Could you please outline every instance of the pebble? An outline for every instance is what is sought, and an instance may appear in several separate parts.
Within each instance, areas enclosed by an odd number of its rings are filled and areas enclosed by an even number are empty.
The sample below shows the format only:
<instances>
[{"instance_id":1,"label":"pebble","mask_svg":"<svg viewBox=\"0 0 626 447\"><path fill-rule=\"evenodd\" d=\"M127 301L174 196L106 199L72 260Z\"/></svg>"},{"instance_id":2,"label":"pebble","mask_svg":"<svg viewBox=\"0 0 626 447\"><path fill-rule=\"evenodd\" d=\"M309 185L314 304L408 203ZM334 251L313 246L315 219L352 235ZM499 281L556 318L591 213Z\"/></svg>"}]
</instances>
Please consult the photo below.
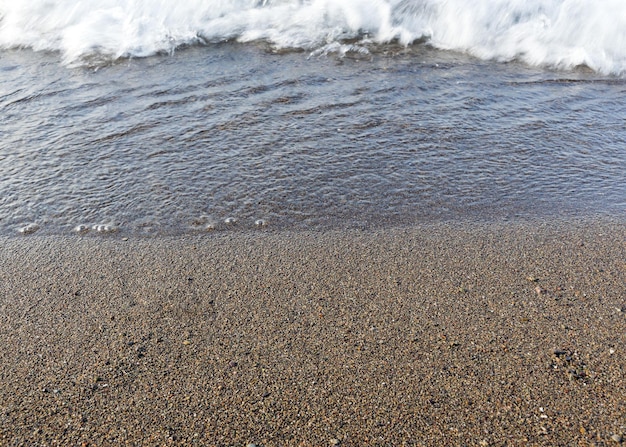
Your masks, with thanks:
<instances>
[{"instance_id":1,"label":"pebble","mask_svg":"<svg viewBox=\"0 0 626 447\"><path fill-rule=\"evenodd\" d=\"M334 446L340 445L341 441L339 439L335 438L334 438L330 440L330 444Z\"/></svg>"},{"instance_id":2,"label":"pebble","mask_svg":"<svg viewBox=\"0 0 626 447\"><path fill-rule=\"evenodd\" d=\"M223 221L227 224L235 224L237 221L238 220L234 217L228 217Z\"/></svg>"},{"instance_id":3,"label":"pebble","mask_svg":"<svg viewBox=\"0 0 626 447\"><path fill-rule=\"evenodd\" d=\"M263 219L258 219L254 221L255 225L255 226L259 227L262 226L266 226L268 222Z\"/></svg>"},{"instance_id":4,"label":"pebble","mask_svg":"<svg viewBox=\"0 0 626 447\"><path fill-rule=\"evenodd\" d=\"M611 438L612 440L618 443L622 443L623 442L623 438L622 435L618 434L615 434L611 436Z\"/></svg>"}]
</instances>

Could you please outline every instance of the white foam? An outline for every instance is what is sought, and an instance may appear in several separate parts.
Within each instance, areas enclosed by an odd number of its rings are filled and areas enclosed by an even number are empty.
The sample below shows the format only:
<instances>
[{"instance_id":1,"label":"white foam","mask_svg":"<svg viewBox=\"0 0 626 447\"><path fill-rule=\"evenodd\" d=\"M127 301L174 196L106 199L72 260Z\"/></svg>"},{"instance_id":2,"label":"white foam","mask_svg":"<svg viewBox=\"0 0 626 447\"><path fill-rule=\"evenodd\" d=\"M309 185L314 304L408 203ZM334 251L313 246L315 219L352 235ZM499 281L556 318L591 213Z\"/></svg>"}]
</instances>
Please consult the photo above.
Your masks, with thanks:
<instances>
[{"instance_id":1,"label":"white foam","mask_svg":"<svg viewBox=\"0 0 626 447\"><path fill-rule=\"evenodd\" d=\"M40 229L39 225L35 223L30 223L18 229L18 233L19 232L26 235L34 233Z\"/></svg>"},{"instance_id":2,"label":"white foam","mask_svg":"<svg viewBox=\"0 0 626 447\"><path fill-rule=\"evenodd\" d=\"M81 234L86 233L89 231L89 226L82 224L80 224L74 227L74 231Z\"/></svg>"},{"instance_id":3,"label":"white foam","mask_svg":"<svg viewBox=\"0 0 626 447\"><path fill-rule=\"evenodd\" d=\"M117 231L117 227L113 225L105 224L97 224L92 226L92 230L93 230L99 233L113 233Z\"/></svg>"},{"instance_id":4,"label":"white foam","mask_svg":"<svg viewBox=\"0 0 626 447\"><path fill-rule=\"evenodd\" d=\"M278 48L300 48L315 51L348 38L363 38L367 42L382 43L396 40L407 45L424 38L437 48L467 52L482 58L505 60L519 59L531 64L567 68L584 64L601 73L622 74L626 73L626 2L618 0L424 0L99 0L0 0L0 48L26 47L38 50L52 50L61 52L66 63L79 62L92 58L140 57L173 50L181 45L236 39L245 42L264 39Z\"/></svg>"}]
</instances>

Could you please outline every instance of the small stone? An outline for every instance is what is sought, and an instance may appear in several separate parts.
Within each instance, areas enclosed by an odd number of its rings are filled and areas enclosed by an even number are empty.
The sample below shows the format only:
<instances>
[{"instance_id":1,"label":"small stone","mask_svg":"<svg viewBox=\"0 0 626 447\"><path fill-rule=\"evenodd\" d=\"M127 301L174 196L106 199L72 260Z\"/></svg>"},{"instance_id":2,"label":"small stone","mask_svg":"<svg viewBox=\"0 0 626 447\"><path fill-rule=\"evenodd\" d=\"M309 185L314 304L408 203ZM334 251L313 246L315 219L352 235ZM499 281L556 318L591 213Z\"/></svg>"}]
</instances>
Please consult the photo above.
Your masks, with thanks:
<instances>
[{"instance_id":1,"label":"small stone","mask_svg":"<svg viewBox=\"0 0 626 447\"><path fill-rule=\"evenodd\" d=\"M249 443L245 446L248 447L257 447L257 445L253 443Z\"/></svg>"},{"instance_id":2,"label":"small stone","mask_svg":"<svg viewBox=\"0 0 626 447\"><path fill-rule=\"evenodd\" d=\"M539 286L538 285L535 289L536 294L538 295L542 295L547 293L547 291Z\"/></svg>"},{"instance_id":3,"label":"small stone","mask_svg":"<svg viewBox=\"0 0 626 447\"><path fill-rule=\"evenodd\" d=\"M182 342L184 345L190 345L191 343L191 341L187 339Z\"/></svg>"},{"instance_id":4,"label":"small stone","mask_svg":"<svg viewBox=\"0 0 626 447\"><path fill-rule=\"evenodd\" d=\"M237 221L238 220L234 217L228 217L223 221L227 224L231 225L236 223Z\"/></svg>"},{"instance_id":5,"label":"small stone","mask_svg":"<svg viewBox=\"0 0 626 447\"><path fill-rule=\"evenodd\" d=\"M623 442L623 436L620 434L615 434L611 436L611 438L614 442L621 443Z\"/></svg>"},{"instance_id":6,"label":"small stone","mask_svg":"<svg viewBox=\"0 0 626 447\"><path fill-rule=\"evenodd\" d=\"M266 226L268 222L263 219L258 219L254 221L255 225L255 226L259 227Z\"/></svg>"},{"instance_id":7,"label":"small stone","mask_svg":"<svg viewBox=\"0 0 626 447\"><path fill-rule=\"evenodd\" d=\"M334 446L336 446L340 445L341 441L339 439L335 438L334 438L330 440L330 444Z\"/></svg>"}]
</instances>

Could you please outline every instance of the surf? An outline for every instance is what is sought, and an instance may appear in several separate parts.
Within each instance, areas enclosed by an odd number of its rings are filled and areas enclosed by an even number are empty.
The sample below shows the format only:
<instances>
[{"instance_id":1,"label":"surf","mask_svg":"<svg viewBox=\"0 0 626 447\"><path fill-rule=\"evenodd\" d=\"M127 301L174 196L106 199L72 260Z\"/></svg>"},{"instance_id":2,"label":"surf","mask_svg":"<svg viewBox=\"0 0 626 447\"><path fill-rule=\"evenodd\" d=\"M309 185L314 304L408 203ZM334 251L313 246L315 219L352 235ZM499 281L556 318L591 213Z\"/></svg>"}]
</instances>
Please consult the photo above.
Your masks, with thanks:
<instances>
[{"instance_id":1,"label":"surf","mask_svg":"<svg viewBox=\"0 0 626 447\"><path fill-rule=\"evenodd\" d=\"M463 0L308 0L158 0L31 0L24 2L0 0L0 48L58 52L65 64L81 64L91 60L112 61L122 58L146 57L158 54L168 54L188 45L209 45L223 41L265 42L274 50L303 50L317 55L341 50L347 41L355 51L366 52L377 46L393 43L408 45L426 44L438 49L462 52L480 58L505 62L516 60L532 65L563 69L585 66L601 74L622 76L626 71L626 3L619 0L529 0L479 0L469 3Z\"/></svg>"}]
</instances>

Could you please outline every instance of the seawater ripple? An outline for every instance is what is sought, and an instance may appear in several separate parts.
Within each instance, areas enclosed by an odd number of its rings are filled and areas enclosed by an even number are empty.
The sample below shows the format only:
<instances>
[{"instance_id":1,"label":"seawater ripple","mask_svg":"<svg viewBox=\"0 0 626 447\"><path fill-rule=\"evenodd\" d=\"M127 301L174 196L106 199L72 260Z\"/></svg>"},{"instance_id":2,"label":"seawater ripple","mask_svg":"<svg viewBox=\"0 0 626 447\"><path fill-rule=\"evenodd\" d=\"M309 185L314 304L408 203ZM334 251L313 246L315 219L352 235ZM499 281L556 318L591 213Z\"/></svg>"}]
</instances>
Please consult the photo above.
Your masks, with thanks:
<instances>
[{"instance_id":1,"label":"seawater ripple","mask_svg":"<svg viewBox=\"0 0 626 447\"><path fill-rule=\"evenodd\" d=\"M397 42L402 45L427 44L439 49L461 51L480 58L504 61L521 60L529 64L567 69L582 65L602 74L623 75L626 69L626 4L621 0L477 0L470 2L463 0L341 0L185 0L105 0L30 0L0 2L0 48L28 48L38 51L59 51L65 63L99 65L121 58L144 57L159 54L170 54L179 48L191 45L205 45L227 41L264 42L274 51L303 49L315 56L322 54L368 54L376 45Z\"/></svg>"},{"instance_id":2,"label":"seawater ripple","mask_svg":"<svg viewBox=\"0 0 626 447\"><path fill-rule=\"evenodd\" d=\"M208 48L192 47L166 58L133 59L103 67L68 67L55 63L55 54L12 51L0 57L0 69L12 67L11 76L3 79L0 109L0 233L155 234L206 231L270 231L274 229L380 226L439 220L489 219L558 214L624 213L626 209L624 97L626 81L580 69L566 72L544 70L517 63L500 64L420 46L391 45L373 58L347 57L306 58L300 53L273 54L249 45L226 43Z\"/></svg>"}]
</instances>

